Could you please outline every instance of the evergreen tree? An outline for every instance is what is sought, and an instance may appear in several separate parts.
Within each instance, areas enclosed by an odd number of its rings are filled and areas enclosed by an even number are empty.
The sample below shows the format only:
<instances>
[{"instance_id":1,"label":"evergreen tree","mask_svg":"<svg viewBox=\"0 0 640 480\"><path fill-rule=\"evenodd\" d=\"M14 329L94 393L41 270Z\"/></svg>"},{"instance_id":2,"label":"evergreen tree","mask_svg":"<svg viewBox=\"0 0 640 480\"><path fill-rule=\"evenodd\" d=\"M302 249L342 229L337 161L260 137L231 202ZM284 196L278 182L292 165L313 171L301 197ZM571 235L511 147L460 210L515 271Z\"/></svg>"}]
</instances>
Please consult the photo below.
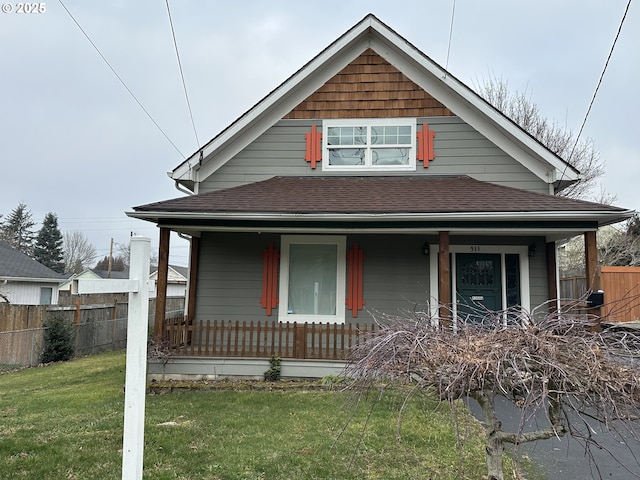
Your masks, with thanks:
<instances>
[{"instance_id":1,"label":"evergreen tree","mask_svg":"<svg viewBox=\"0 0 640 480\"><path fill-rule=\"evenodd\" d=\"M37 235L34 251L34 259L44 265L59 273L64 273L65 265L63 259L63 238L58 226L58 221L57 217L54 213L50 212L45 215L42 226Z\"/></svg>"},{"instance_id":2,"label":"evergreen tree","mask_svg":"<svg viewBox=\"0 0 640 480\"><path fill-rule=\"evenodd\" d=\"M70 360L75 352L75 346L74 342L75 332L73 324L65 319L62 313L58 312L46 319L45 323L44 340L44 349L41 358L41 363L46 363Z\"/></svg>"},{"instance_id":3,"label":"evergreen tree","mask_svg":"<svg viewBox=\"0 0 640 480\"><path fill-rule=\"evenodd\" d=\"M32 215L24 203L20 203L10 214L2 225L2 233L1 237L15 249L30 256L33 254L33 246L35 234L32 229L35 223L32 219Z\"/></svg>"}]
</instances>

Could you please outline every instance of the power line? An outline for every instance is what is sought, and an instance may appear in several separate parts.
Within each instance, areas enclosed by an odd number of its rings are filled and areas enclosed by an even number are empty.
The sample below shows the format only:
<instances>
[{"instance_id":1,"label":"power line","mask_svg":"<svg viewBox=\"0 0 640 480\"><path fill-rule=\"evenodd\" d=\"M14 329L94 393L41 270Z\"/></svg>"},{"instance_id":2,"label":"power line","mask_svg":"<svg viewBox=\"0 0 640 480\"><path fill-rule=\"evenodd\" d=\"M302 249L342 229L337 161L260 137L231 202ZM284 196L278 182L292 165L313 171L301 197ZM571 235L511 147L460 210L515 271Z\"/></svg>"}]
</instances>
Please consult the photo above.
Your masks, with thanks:
<instances>
[{"instance_id":1,"label":"power line","mask_svg":"<svg viewBox=\"0 0 640 480\"><path fill-rule=\"evenodd\" d=\"M191 106L188 95L181 62L178 48L173 24L168 0L165 0L169 21L171 28L172 35L174 47L180 72L181 79L184 93L189 112L190 118L197 144L196 147L199 148L200 144L194 120Z\"/></svg>"},{"instance_id":2,"label":"power line","mask_svg":"<svg viewBox=\"0 0 640 480\"><path fill-rule=\"evenodd\" d=\"M60 4L96 51L112 72L135 101L148 117L167 140L180 155L184 159L186 157L178 148L159 125L130 89L108 61L88 35L61 0L58 0Z\"/></svg>"},{"instance_id":3,"label":"power line","mask_svg":"<svg viewBox=\"0 0 640 480\"><path fill-rule=\"evenodd\" d=\"M448 67L450 52L452 37L453 28L455 11L455 0L453 0L451 17L450 28L448 43L446 60L445 67L445 75L446 77L446 72L448 72Z\"/></svg>"},{"instance_id":4,"label":"power line","mask_svg":"<svg viewBox=\"0 0 640 480\"><path fill-rule=\"evenodd\" d=\"M569 155L568 159L571 159L572 156L585 126L595 100L607 69L615 47L619 37L632 0L628 0L628 2L612 45L607 58L599 79L597 85L590 102L588 108L572 149Z\"/></svg>"}]
</instances>

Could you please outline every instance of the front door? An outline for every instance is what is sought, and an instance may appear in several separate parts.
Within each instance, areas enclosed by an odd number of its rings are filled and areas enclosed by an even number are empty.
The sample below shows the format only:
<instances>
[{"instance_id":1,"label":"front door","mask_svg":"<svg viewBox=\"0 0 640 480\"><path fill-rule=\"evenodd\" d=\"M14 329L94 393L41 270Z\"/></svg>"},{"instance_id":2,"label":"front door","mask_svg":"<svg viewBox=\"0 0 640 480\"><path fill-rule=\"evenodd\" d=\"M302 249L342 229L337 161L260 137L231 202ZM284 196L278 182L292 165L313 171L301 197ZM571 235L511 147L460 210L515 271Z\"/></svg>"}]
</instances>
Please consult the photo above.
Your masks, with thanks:
<instances>
[{"instance_id":1,"label":"front door","mask_svg":"<svg viewBox=\"0 0 640 480\"><path fill-rule=\"evenodd\" d=\"M479 320L489 311L502 311L501 254L477 254L461 253L456 255L456 297L457 315L463 319L470 317Z\"/></svg>"}]
</instances>

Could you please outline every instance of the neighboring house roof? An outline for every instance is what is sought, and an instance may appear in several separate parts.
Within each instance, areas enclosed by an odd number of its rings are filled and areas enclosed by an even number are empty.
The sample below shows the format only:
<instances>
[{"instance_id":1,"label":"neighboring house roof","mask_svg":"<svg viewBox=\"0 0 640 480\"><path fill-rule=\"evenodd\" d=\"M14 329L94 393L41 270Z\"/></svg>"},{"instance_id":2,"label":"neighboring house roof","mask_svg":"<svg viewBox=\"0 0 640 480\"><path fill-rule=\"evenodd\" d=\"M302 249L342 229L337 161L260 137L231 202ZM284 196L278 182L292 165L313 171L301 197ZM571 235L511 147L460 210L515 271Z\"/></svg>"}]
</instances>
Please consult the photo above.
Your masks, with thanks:
<instances>
[{"instance_id":1,"label":"neighboring house roof","mask_svg":"<svg viewBox=\"0 0 640 480\"><path fill-rule=\"evenodd\" d=\"M188 274L188 268L174 265L168 265L168 277L167 281L170 283L186 283ZM157 276L157 266L153 266L151 271L150 280L156 280Z\"/></svg>"},{"instance_id":2,"label":"neighboring house roof","mask_svg":"<svg viewBox=\"0 0 640 480\"><path fill-rule=\"evenodd\" d=\"M478 95L471 89L374 16L370 14L294 74L233 123L169 173L171 178L195 192L198 183L208 177L279 120L283 118L362 53L371 48L410 79L509 155L521 163L543 181L554 185L556 189L579 180L579 172L556 155Z\"/></svg>"},{"instance_id":3,"label":"neighboring house roof","mask_svg":"<svg viewBox=\"0 0 640 480\"><path fill-rule=\"evenodd\" d=\"M116 279L129 279L129 270L121 271L113 271L113 269L110 273L106 270L102 270L92 269L90 270L96 274L96 275L103 279L109 279L107 278Z\"/></svg>"},{"instance_id":4,"label":"neighboring house roof","mask_svg":"<svg viewBox=\"0 0 640 480\"><path fill-rule=\"evenodd\" d=\"M59 287L59 290L71 290L71 287L73 280L80 279L97 279L102 278L91 269L88 268L79 273L75 273L67 276L66 281L62 282Z\"/></svg>"},{"instance_id":5,"label":"neighboring house roof","mask_svg":"<svg viewBox=\"0 0 640 480\"><path fill-rule=\"evenodd\" d=\"M107 270L89 269L85 269L82 273L70 275L60 286L60 290L70 290L72 281L76 279L129 279L129 270L121 271L111 271L110 277ZM169 266L175 273L171 278L179 277L177 282L182 282L183 276L186 283L186 272L189 270L185 267L173 266ZM157 274L157 267L150 267L150 279L154 279Z\"/></svg>"},{"instance_id":6,"label":"neighboring house roof","mask_svg":"<svg viewBox=\"0 0 640 480\"><path fill-rule=\"evenodd\" d=\"M0 279L14 281L32 281L58 283L66 278L65 276L54 271L25 254L14 249L6 242L0 240Z\"/></svg>"},{"instance_id":7,"label":"neighboring house roof","mask_svg":"<svg viewBox=\"0 0 640 480\"><path fill-rule=\"evenodd\" d=\"M186 279L187 279L189 271L188 267L179 266L173 265L169 265L169 268L173 270Z\"/></svg>"},{"instance_id":8,"label":"neighboring house roof","mask_svg":"<svg viewBox=\"0 0 640 480\"><path fill-rule=\"evenodd\" d=\"M343 218L347 220L404 217L425 220L447 219L506 220L564 219L597 221L600 226L626 219L632 212L628 209L557 196L547 195L479 181L467 176L382 176L276 177L251 184L134 207L135 212L131 216L160 222L172 219L192 220L201 219L251 220L252 216L262 220L287 218L295 220L326 219L328 214L333 219Z\"/></svg>"}]
</instances>

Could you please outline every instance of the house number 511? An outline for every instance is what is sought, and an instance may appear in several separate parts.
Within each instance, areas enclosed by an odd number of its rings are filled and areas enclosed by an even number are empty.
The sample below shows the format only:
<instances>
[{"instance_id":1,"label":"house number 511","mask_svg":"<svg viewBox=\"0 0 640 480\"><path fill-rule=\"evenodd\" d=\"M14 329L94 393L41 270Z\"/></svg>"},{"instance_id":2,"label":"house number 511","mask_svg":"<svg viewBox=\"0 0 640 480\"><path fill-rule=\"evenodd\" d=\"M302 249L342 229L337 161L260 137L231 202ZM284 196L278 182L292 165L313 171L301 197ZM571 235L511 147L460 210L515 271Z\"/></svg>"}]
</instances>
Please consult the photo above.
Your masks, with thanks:
<instances>
[{"instance_id":1,"label":"house number 511","mask_svg":"<svg viewBox=\"0 0 640 480\"><path fill-rule=\"evenodd\" d=\"M471 247L470 245L470 250L472 253L476 253L480 252L480 246L476 245L472 245Z\"/></svg>"}]
</instances>

